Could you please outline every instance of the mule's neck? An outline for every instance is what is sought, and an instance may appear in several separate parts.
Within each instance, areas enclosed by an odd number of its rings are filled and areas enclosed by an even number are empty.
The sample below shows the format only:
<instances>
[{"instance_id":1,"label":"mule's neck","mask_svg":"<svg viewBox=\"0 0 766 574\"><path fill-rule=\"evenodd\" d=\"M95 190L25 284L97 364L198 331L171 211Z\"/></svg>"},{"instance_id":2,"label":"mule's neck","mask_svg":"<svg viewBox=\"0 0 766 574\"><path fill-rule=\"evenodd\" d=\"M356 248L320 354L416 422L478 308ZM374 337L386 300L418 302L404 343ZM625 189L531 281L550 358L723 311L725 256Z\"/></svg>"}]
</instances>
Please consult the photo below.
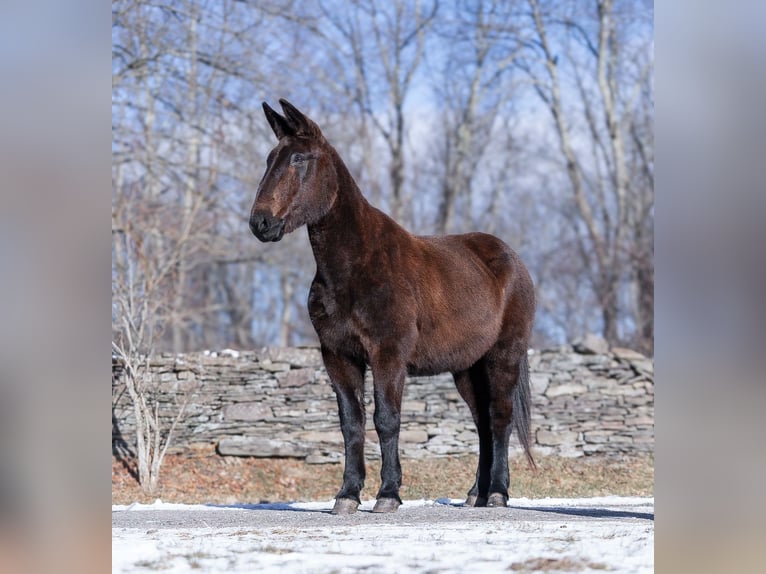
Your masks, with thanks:
<instances>
[{"instance_id":1,"label":"mule's neck","mask_svg":"<svg viewBox=\"0 0 766 574\"><path fill-rule=\"evenodd\" d=\"M334 203L328 212L318 221L307 226L309 238L316 261L318 274L329 277L343 273L353 272L354 265L365 259L370 250L375 249L375 237L386 224L386 220L393 223L387 216L369 204L337 152L332 148L333 162L336 174L337 190Z\"/></svg>"}]
</instances>

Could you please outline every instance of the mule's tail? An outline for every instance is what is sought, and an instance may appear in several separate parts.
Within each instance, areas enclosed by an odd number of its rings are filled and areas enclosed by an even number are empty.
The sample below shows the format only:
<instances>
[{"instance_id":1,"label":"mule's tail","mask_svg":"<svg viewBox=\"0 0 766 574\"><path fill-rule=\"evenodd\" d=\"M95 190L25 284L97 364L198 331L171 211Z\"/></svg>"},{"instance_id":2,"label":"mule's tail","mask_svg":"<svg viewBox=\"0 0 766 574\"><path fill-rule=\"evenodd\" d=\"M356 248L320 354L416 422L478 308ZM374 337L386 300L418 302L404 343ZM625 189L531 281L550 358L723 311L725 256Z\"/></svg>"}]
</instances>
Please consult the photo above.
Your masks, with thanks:
<instances>
[{"instance_id":1,"label":"mule's tail","mask_svg":"<svg viewBox=\"0 0 766 574\"><path fill-rule=\"evenodd\" d=\"M528 356L526 351L519 363L519 375L517 383L514 387L512 393L512 422L513 426L516 430L518 438L525 452L526 457L530 465L533 469L537 468L530 449L531 403L531 395Z\"/></svg>"}]
</instances>

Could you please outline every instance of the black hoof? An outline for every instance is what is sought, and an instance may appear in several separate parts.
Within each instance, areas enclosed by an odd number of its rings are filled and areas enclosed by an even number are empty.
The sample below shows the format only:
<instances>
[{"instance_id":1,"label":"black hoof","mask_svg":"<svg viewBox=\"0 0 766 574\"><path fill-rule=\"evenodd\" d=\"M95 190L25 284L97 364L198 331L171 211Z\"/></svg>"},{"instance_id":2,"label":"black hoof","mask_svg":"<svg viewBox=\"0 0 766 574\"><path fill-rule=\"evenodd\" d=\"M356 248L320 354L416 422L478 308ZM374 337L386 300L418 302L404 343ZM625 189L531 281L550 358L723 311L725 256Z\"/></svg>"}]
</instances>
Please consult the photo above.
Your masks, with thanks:
<instances>
[{"instance_id":1,"label":"black hoof","mask_svg":"<svg viewBox=\"0 0 766 574\"><path fill-rule=\"evenodd\" d=\"M504 494L498 493L491 493L488 498L486 506L491 507L507 507L507 498Z\"/></svg>"},{"instance_id":2,"label":"black hoof","mask_svg":"<svg viewBox=\"0 0 766 574\"><path fill-rule=\"evenodd\" d=\"M476 495L469 495L464 503L464 506L469 507L483 507L487 506L487 499L483 497L480 497Z\"/></svg>"},{"instance_id":3,"label":"black hoof","mask_svg":"<svg viewBox=\"0 0 766 574\"><path fill-rule=\"evenodd\" d=\"M372 513L391 513L396 511L400 505L400 503L397 499L393 498L379 498L376 502L373 509Z\"/></svg>"},{"instance_id":4,"label":"black hoof","mask_svg":"<svg viewBox=\"0 0 766 574\"><path fill-rule=\"evenodd\" d=\"M352 514L356 512L359 504L356 500L345 498L338 498L335 502L334 506L330 514L337 515L348 515Z\"/></svg>"}]
</instances>

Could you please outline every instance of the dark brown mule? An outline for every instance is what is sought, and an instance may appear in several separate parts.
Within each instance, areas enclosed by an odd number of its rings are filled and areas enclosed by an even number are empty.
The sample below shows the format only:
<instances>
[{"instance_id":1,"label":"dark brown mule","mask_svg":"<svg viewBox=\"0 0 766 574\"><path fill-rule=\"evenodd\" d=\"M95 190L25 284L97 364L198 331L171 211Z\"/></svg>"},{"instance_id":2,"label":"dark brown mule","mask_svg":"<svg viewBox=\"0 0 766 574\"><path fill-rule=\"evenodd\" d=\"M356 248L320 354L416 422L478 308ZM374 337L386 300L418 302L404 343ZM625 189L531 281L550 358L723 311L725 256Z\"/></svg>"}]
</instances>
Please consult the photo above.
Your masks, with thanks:
<instances>
[{"instance_id":1,"label":"dark brown mule","mask_svg":"<svg viewBox=\"0 0 766 574\"><path fill-rule=\"evenodd\" d=\"M506 506L509 485L508 448L511 429L515 428L530 462L534 465L529 448L530 399L527 351L535 305L533 282L518 255L497 237L480 233L436 237L414 236L366 201L335 149L326 140L316 124L285 100L280 100L284 117L264 103L264 112L279 142L268 155L267 166L251 211L250 228L260 241L278 241L286 234L306 224L317 267L308 300L309 315L320 340L323 359L337 397L345 451L344 479L333 512L348 513L356 511L365 477L363 444L365 439L364 373L369 364L374 378L374 421L382 453L381 485L374 511L387 512L398 509L401 478L398 443L403 388L406 374L428 375L451 371L459 392L469 406L478 430L480 449L476 480L465 502L470 505Z\"/></svg>"}]
</instances>

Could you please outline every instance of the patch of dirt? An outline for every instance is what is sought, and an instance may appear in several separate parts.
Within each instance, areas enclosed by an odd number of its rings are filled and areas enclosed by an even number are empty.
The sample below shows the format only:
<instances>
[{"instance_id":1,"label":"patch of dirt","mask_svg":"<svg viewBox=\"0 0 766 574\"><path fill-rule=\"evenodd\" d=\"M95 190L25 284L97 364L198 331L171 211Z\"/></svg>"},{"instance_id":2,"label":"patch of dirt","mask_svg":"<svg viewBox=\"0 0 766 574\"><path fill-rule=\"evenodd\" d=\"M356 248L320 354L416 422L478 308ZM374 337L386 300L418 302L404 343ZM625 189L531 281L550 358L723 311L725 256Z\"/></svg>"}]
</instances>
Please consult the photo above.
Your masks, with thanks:
<instances>
[{"instance_id":1,"label":"patch of dirt","mask_svg":"<svg viewBox=\"0 0 766 574\"><path fill-rule=\"evenodd\" d=\"M193 455L167 455L162 466L159 492L153 496L144 495L125 464L117 460L112 463L112 504L128 504L135 501L147 503L159 498L166 502L187 503L217 503L221 504L328 500L334 497L342 482L343 464L310 465L300 460L223 457L213 453ZM538 471L531 470L524 459L510 459L511 484L510 497L580 497L614 495L627 496L653 496L654 462L652 455L614 460L597 457L586 457L575 459L548 457L538 459ZM422 459L402 459L403 485L400 493L403 499L464 498L475 477L477 456ZM380 461L369 461L363 499L373 498L380 484Z\"/></svg>"},{"instance_id":2,"label":"patch of dirt","mask_svg":"<svg viewBox=\"0 0 766 574\"><path fill-rule=\"evenodd\" d=\"M565 558L535 558L520 562L513 563L510 567L511 570L517 572L549 572L553 571L560 572L578 572L586 569L593 570L605 570L609 569L606 564L586 561L576 558Z\"/></svg>"}]
</instances>

